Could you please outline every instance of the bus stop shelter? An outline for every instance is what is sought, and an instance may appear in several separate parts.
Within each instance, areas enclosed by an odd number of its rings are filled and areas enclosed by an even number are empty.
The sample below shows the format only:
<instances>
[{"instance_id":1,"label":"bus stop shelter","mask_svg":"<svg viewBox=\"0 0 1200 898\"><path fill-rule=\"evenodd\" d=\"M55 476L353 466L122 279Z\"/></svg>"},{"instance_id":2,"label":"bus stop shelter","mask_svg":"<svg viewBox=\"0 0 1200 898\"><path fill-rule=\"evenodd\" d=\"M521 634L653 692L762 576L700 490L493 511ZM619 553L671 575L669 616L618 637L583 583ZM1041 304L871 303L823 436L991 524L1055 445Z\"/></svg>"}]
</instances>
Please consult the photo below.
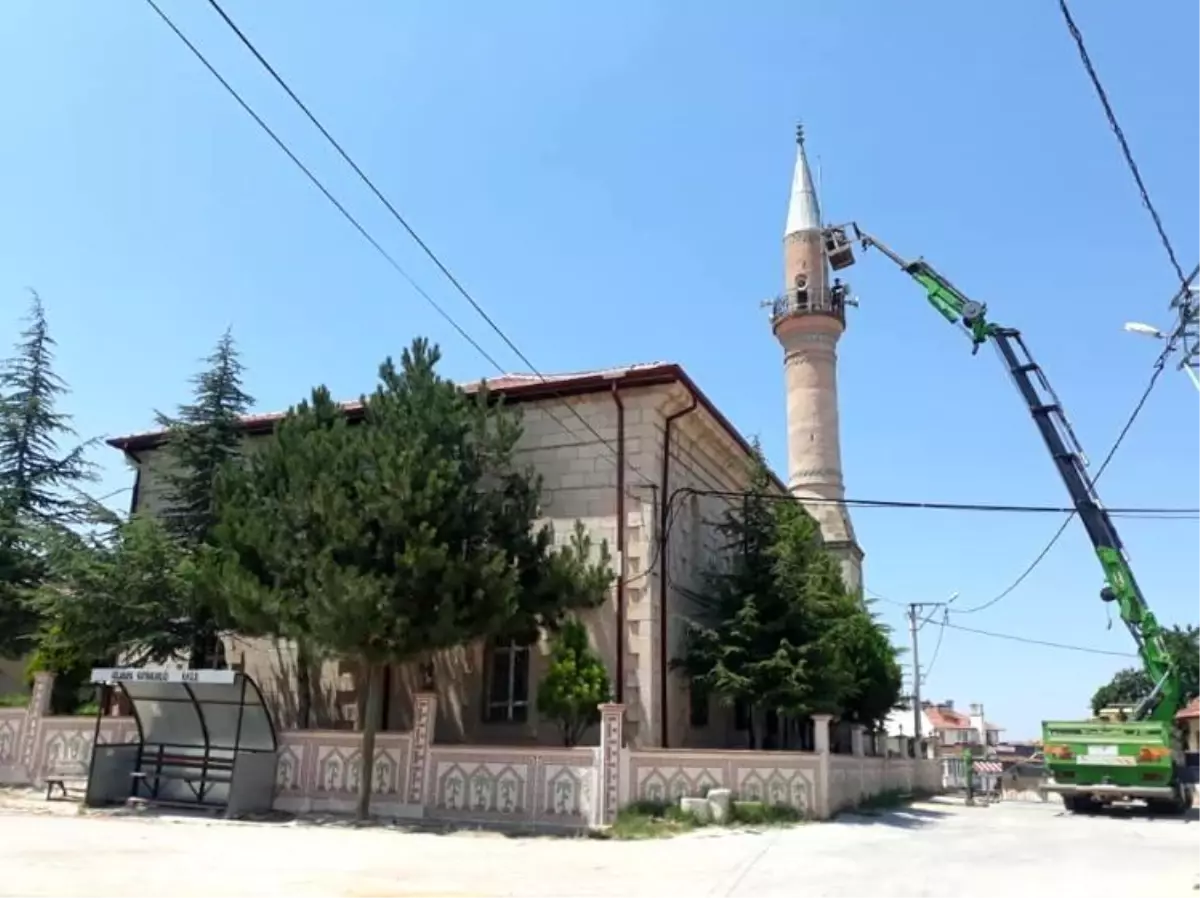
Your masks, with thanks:
<instances>
[{"instance_id":1,"label":"bus stop shelter","mask_svg":"<svg viewBox=\"0 0 1200 898\"><path fill-rule=\"evenodd\" d=\"M173 668L100 668L92 670L91 681L99 687L114 687L127 697L137 728L137 741L129 744L99 744L103 706L98 713L85 801L91 807L137 799L150 803L203 808L234 816L271 810L277 758L277 737L258 685L247 674L231 670L188 670Z\"/></svg>"}]
</instances>

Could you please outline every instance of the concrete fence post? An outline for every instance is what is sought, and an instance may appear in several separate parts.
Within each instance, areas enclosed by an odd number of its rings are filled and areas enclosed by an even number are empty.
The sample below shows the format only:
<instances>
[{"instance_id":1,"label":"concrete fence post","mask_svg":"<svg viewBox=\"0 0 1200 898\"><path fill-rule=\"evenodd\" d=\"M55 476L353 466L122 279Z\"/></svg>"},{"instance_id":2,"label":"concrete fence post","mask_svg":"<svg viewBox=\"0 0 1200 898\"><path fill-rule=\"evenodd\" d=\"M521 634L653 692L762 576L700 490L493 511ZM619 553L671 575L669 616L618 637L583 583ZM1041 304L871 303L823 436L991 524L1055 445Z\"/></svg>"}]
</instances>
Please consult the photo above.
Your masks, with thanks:
<instances>
[{"instance_id":1,"label":"concrete fence post","mask_svg":"<svg viewBox=\"0 0 1200 898\"><path fill-rule=\"evenodd\" d=\"M17 760L31 782L39 783L41 771L33 769L38 755L37 749L40 736L41 720L50 714L52 689L56 677L54 673L42 671L34 674L33 690L27 708L22 733L22 742Z\"/></svg>"},{"instance_id":2,"label":"concrete fence post","mask_svg":"<svg viewBox=\"0 0 1200 898\"><path fill-rule=\"evenodd\" d=\"M597 772L596 825L609 826L615 822L620 802L621 793L624 705L617 703L606 703L598 706L601 714L600 733L600 746Z\"/></svg>"},{"instance_id":3,"label":"concrete fence post","mask_svg":"<svg viewBox=\"0 0 1200 898\"><path fill-rule=\"evenodd\" d=\"M831 736L830 729L833 715L823 714L812 715L814 730L814 750L818 757L817 782L818 782L817 797L813 811L816 819L826 819L832 814L833 806L830 790L830 777Z\"/></svg>"},{"instance_id":4,"label":"concrete fence post","mask_svg":"<svg viewBox=\"0 0 1200 898\"><path fill-rule=\"evenodd\" d=\"M864 726L860 724L853 724L851 727L851 751L853 756L862 758L865 754Z\"/></svg>"},{"instance_id":5,"label":"concrete fence post","mask_svg":"<svg viewBox=\"0 0 1200 898\"><path fill-rule=\"evenodd\" d=\"M410 749L408 755L407 787L405 799L406 804L424 807L427 781L430 767L430 750L433 743L437 717L437 697L435 693L421 692L414 695L414 713Z\"/></svg>"}]
</instances>

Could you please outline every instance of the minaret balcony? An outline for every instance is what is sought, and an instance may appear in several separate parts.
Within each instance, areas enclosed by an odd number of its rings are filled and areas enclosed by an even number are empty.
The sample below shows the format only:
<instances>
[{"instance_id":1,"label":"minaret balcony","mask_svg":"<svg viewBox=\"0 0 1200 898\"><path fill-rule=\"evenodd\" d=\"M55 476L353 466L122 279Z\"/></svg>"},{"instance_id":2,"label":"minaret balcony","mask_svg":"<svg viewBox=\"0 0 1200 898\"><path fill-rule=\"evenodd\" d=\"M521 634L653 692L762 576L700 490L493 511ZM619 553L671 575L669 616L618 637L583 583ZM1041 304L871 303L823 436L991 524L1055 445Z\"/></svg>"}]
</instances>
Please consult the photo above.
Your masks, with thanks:
<instances>
[{"instance_id":1,"label":"minaret balcony","mask_svg":"<svg viewBox=\"0 0 1200 898\"><path fill-rule=\"evenodd\" d=\"M771 303L772 312L771 316L772 326L777 325L782 319L799 316L820 315L834 317L844 325L845 319L846 291L839 289L829 291L823 295L811 296L808 290L794 289L774 299Z\"/></svg>"}]
</instances>

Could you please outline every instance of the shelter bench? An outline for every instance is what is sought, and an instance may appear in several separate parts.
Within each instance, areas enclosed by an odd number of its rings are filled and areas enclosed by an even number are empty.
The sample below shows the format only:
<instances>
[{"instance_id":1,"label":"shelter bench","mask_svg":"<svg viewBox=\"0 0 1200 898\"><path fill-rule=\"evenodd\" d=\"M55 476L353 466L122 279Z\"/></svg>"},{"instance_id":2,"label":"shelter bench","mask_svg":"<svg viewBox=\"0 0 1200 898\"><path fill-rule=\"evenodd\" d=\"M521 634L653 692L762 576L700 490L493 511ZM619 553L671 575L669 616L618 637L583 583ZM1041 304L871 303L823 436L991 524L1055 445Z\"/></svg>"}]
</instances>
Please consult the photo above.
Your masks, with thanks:
<instances>
[{"instance_id":1,"label":"shelter bench","mask_svg":"<svg viewBox=\"0 0 1200 898\"><path fill-rule=\"evenodd\" d=\"M86 796L89 807L125 803L196 808L236 815L270 810L274 792L278 744L270 713L255 682L240 671L225 669L184 669L175 667L93 668L90 681L97 686L99 710L111 704L105 690L116 689L126 700L137 733L125 732L126 739L102 745L103 714L97 712Z\"/></svg>"},{"instance_id":2,"label":"shelter bench","mask_svg":"<svg viewBox=\"0 0 1200 898\"><path fill-rule=\"evenodd\" d=\"M129 774L134 781L136 794L138 782L144 782L151 791L150 799L158 798L159 783L166 781L185 782L198 801L202 801L210 785L231 783L235 763L232 758L197 755L167 754L162 750L166 746L157 746L158 752L143 752L141 767Z\"/></svg>"}]
</instances>

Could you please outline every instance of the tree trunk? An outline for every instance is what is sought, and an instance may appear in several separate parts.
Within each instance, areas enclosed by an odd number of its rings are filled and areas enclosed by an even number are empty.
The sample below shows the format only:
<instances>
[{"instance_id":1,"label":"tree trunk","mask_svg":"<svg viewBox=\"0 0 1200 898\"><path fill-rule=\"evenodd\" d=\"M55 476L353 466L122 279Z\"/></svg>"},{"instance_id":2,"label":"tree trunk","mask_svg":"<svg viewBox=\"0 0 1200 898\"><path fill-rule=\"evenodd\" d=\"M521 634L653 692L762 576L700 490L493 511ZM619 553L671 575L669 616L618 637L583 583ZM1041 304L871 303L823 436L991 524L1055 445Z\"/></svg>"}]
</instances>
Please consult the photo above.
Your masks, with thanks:
<instances>
[{"instance_id":1,"label":"tree trunk","mask_svg":"<svg viewBox=\"0 0 1200 898\"><path fill-rule=\"evenodd\" d=\"M297 696L297 724L299 729L304 730L309 729L311 724L312 696L313 692L312 683L312 658L306 639L300 637L296 642L296 674Z\"/></svg>"},{"instance_id":2,"label":"tree trunk","mask_svg":"<svg viewBox=\"0 0 1200 898\"><path fill-rule=\"evenodd\" d=\"M757 749L755 723L755 710L754 706L750 706L747 711L748 748L751 750Z\"/></svg>"},{"instance_id":3,"label":"tree trunk","mask_svg":"<svg viewBox=\"0 0 1200 898\"><path fill-rule=\"evenodd\" d=\"M384 665L376 663L364 664L366 672L366 693L365 711L362 723L362 736L360 758L359 792L357 810L357 820L364 821L369 820L376 738L382 706L383 674Z\"/></svg>"}]
</instances>

